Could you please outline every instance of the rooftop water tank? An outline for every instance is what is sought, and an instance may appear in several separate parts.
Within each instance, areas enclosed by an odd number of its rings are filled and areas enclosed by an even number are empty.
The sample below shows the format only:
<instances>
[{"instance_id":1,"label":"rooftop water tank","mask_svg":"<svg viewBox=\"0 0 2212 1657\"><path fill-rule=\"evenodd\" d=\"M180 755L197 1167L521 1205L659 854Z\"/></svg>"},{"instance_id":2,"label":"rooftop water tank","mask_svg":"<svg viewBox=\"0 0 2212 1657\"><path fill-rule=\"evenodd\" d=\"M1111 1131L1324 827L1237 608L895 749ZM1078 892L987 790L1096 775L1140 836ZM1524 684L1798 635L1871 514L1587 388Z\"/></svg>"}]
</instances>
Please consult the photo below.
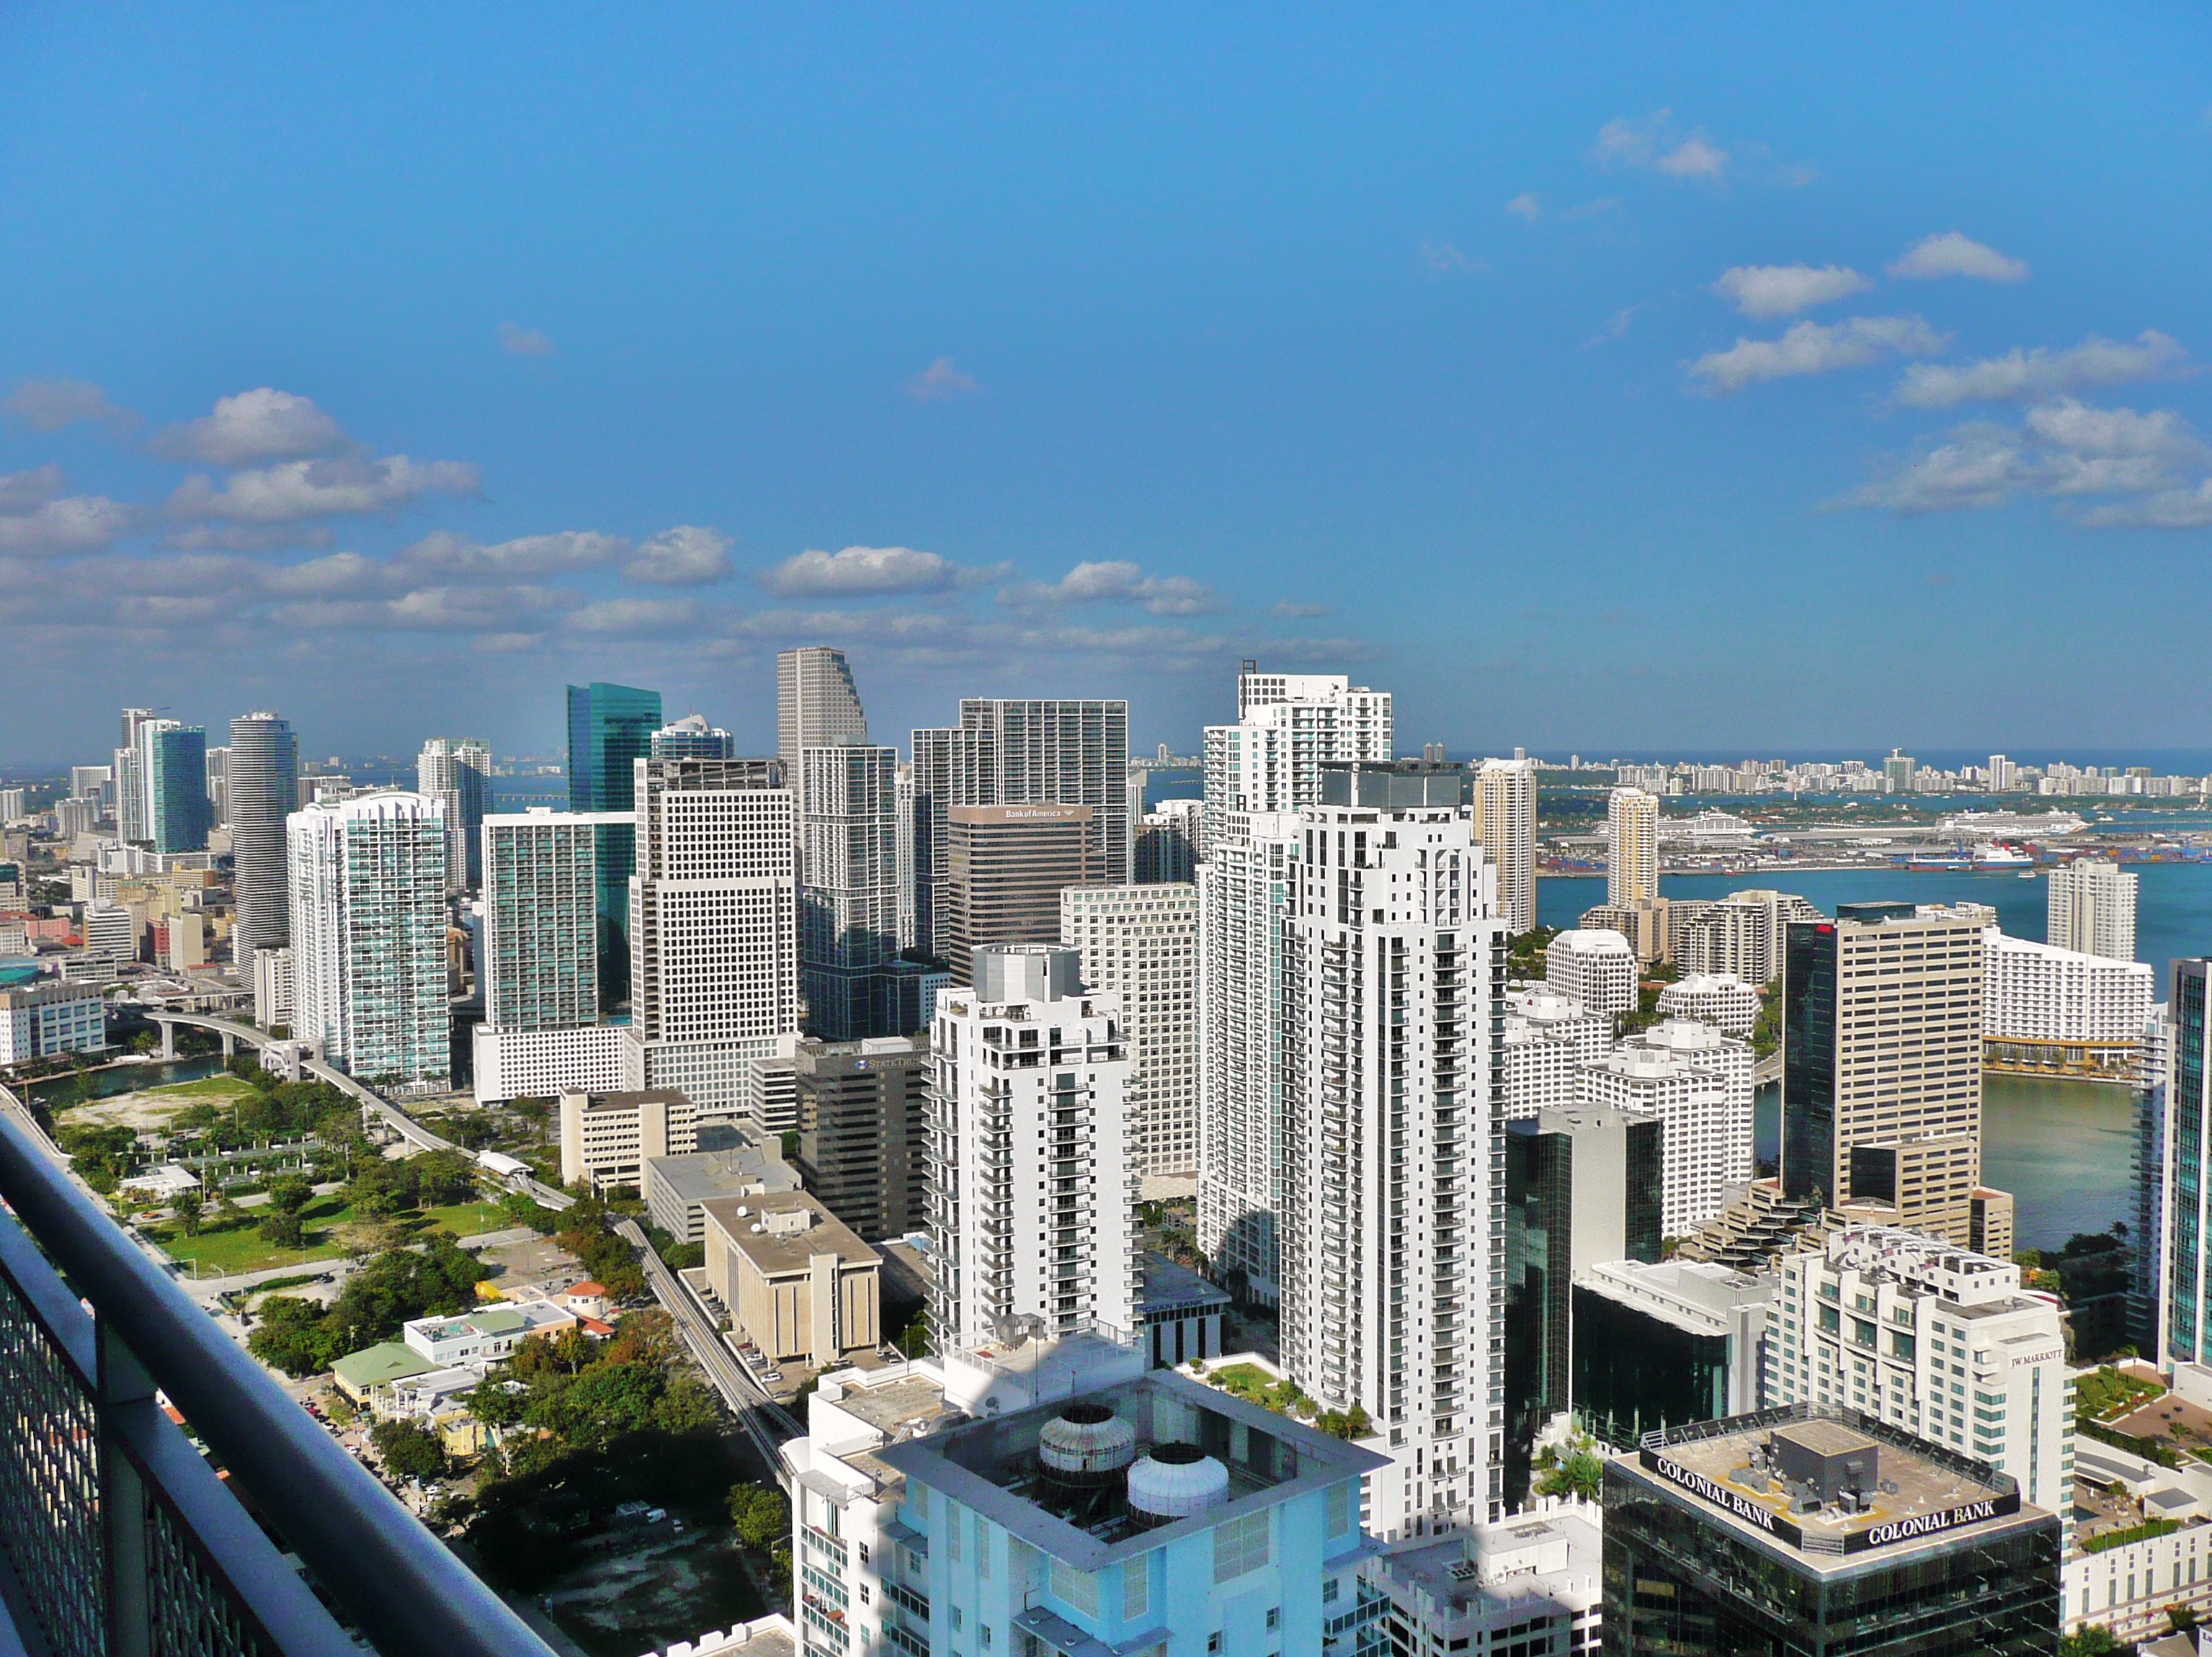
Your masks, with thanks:
<instances>
[{"instance_id":1,"label":"rooftop water tank","mask_svg":"<svg viewBox=\"0 0 2212 1657\"><path fill-rule=\"evenodd\" d=\"M1129 1469L1128 1499L1133 1515L1139 1523L1150 1526L1167 1525L1225 1503L1229 1494L1229 1473L1224 1463L1206 1455L1194 1444L1170 1443L1158 1445Z\"/></svg>"},{"instance_id":2,"label":"rooftop water tank","mask_svg":"<svg viewBox=\"0 0 2212 1657\"><path fill-rule=\"evenodd\" d=\"M1136 1433L1133 1425L1115 1416L1107 1406L1096 1403L1077 1403L1045 1424L1040 1432L1039 1455L1042 1466L1054 1479L1066 1484L1105 1484L1116 1478L1136 1458Z\"/></svg>"}]
</instances>

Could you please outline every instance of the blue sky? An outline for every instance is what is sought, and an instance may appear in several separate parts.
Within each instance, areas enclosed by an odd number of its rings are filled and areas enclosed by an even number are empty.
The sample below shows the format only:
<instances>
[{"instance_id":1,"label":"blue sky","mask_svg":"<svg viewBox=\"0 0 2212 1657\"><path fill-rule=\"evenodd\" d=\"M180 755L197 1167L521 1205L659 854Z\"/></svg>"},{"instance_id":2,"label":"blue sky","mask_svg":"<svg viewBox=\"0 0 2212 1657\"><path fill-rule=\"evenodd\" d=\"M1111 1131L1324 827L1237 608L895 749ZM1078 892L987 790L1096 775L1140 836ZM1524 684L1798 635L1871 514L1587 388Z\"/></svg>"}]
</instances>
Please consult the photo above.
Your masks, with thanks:
<instances>
[{"instance_id":1,"label":"blue sky","mask_svg":"<svg viewBox=\"0 0 2212 1657\"><path fill-rule=\"evenodd\" d=\"M2192 7L1554 8L1534 18L1373 9L560 9L384 6L347 15L301 8L10 8L0 26L0 655L10 662L0 761L82 758L108 744L117 704L158 704L214 725L254 705L291 713L310 752L409 750L434 731L551 750L568 679L646 683L766 744L780 645L846 646L881 736L946 718L959 694L1127 694L1137 742L1188 742L1230 707L1236 659L1346 671L1398 692L1401 740L1498 750L2212 744L2204 565L2212 550L2212 20Z\"/></svg>"}]
</instances>

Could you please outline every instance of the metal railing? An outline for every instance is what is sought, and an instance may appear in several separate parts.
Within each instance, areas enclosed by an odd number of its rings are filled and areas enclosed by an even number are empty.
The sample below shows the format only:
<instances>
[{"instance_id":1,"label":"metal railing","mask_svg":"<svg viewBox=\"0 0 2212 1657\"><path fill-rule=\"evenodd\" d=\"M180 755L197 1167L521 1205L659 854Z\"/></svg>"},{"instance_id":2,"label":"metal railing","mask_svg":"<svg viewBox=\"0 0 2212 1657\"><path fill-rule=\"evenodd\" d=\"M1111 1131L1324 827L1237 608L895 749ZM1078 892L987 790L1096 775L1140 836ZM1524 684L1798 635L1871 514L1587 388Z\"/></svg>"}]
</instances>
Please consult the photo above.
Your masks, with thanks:
<instances>
[{"instance_id":1,"label":"metal railing","mask_svg":"<svg viewBox=\"0 0 2212 1657\"><path fill-rule=\"evenodd\" d=\"M163 1391L319 1587L386 1657L550 1657L538 1637L275 1384L10 1117L0 1115L0 1193L15 1217L0 1214L0 1600L30 1657L334 1657L360 1648L155 1400Z\"/></svg>"}]
</instances>

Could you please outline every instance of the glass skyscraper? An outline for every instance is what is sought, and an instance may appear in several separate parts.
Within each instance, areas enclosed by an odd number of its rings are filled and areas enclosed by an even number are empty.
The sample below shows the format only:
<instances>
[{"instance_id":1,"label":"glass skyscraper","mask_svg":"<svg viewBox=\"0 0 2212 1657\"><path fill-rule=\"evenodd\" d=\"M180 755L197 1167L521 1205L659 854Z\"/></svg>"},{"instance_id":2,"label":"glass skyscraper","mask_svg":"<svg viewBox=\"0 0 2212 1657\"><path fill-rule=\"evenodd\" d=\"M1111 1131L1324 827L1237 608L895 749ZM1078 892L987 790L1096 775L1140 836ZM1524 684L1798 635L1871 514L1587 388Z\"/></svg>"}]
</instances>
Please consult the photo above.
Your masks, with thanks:
<instances>
[{"instance_id":1,"label":"glass skyscraper","mask_svg":"<svg viewBox=\"0 0 2212 1657\"><path fill-rule=\"evenodd\" d=\"M2165 1322L2165 1355L2182 1361L2202 1363L2212 1348L2206 1328L2206 1156L2208 1108L2205 1041L2209 978L2212 980L2212 960L2196 958L2174 961L2170 1001L2172 1046L2166 1089L2164 1202L2168 1280Z\"/></svg>"},{"instance_id":2,"label":"glass skyscraper","mask_svg":"<svg viewBox=\"0 0 2212 1657\"><path fill-rule=\"evenodd\" d=\"M155 852L165 853L205 850L211 814L208 792L205 731L203 728L161 720L141 728L141 736L149 838Z\"/></svg>"},{"instance_id":3,"label":"glass skyscraper","mask_svg":"<svg viewBox=\"0 0 2212 1657\"><path fill-rule=\"evenodd\" d=\"M634 810L634 761L653 757L653 736L664 722L660 693L603 683L568 686L568 769L570 809L577 813ZM629 993L629 882L635 871L635 827L606 826L598 834L598 905L599 997L602 1011L627 1003Z\"/></svg>"}]
</instances>

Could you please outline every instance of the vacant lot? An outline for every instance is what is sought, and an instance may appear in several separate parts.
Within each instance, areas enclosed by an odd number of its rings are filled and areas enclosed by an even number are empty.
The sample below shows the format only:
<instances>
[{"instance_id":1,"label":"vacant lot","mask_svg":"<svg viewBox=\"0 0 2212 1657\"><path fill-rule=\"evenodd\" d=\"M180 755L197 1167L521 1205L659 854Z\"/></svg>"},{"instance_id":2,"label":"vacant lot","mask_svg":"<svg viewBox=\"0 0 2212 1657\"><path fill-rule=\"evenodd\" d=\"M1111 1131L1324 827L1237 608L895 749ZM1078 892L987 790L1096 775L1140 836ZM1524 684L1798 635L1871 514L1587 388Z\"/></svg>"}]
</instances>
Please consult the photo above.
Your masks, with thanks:
<instances>
[{"instance_id":1,"label":"vacant lot","mask_svg":"<svg viewBox=\"0 0 2212 1657\"><path fill-rule=\"evenodd\" d=\"M230 1101L252 1093L248 1083L224 1074L160 1088L125 1093L64 1108L56 1113L57 1126L124 1126L141 1133L165 1131L176 1115L195 1105L205 1104L221 1108Z\"/></svg>"}]
</instances>

